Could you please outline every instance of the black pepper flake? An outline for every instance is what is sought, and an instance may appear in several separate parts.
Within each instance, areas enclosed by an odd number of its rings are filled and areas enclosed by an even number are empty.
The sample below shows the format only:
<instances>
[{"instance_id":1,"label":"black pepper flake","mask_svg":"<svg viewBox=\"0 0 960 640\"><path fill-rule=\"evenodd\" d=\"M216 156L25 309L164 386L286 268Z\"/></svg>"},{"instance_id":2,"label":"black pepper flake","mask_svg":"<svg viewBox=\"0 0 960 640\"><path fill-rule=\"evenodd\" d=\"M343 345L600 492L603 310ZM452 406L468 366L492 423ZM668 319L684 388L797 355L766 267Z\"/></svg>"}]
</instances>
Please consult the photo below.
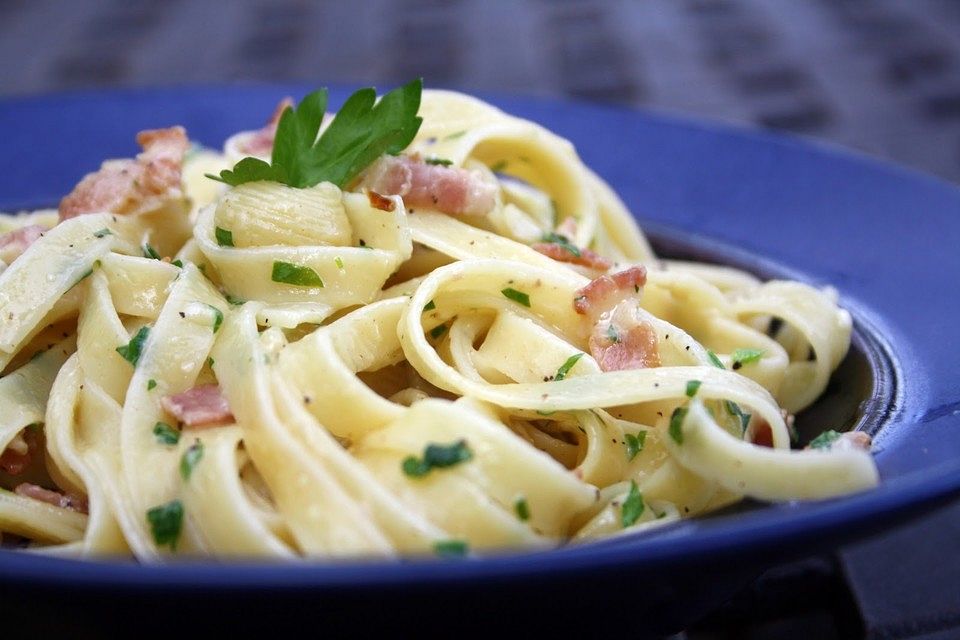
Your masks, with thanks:
<instances>
[{"instance_id":1,"label":"black pepper flake","mask_svg":"<svg viewBox=\"0 0 960 640\"><path fill-rule=\"evenodd\" d=\"M179 315L181 318L185 318L185 312L181 311L180 310Z\"/></svg>"}]
</instances>

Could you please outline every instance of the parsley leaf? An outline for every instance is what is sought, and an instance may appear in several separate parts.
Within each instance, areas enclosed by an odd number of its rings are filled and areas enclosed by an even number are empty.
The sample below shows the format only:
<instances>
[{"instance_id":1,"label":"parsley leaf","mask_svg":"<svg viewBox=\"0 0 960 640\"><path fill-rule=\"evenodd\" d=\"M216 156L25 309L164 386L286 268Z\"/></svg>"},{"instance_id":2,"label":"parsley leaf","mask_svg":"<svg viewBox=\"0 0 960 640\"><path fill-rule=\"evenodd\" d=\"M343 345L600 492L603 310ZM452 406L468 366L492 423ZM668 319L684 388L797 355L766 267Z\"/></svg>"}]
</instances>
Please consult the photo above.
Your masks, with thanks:
<instances>
[{"instance_id":1,"label":"parsley leaf","mask_svg":"<svg viewBox=\"0 0 960 640\"><path fill-rule=\"evenodd\" d=\"M430 300L423 308L423 312L427 312L428 311L433 310L437 307L436 306L433 300Z\"/></svg>"},{"instance_id":2,"label":"parsley leaf","mask_svg":"<svg viewBox=\"0 0 960 640\"><path fill-rule=\"evenodd\" d=\"M149 327L143 325L127 345L115 348L118 353L135 367L140 357L141 353L150 331Z\"/></svg>"},{"instance_id":3,"label":"parsley leaf","mask_svg":"<svg viewBox=\"0 0 960 640\"><path fill-rule=\"evenodd\" d=\"M736 417L740 420L742 433L743 432L744 434L751 419L751 414L744 412L737 403L725 399L724 405L728 413L732 416Z\"/></svg>"},{"instance_id":4,"label":"parsley leaf","mask_svg":"<svg viewBox=\"0 0 960 640\"><path fill-rule=\"evenodd\" d=\"M203 457L204 450L203 443L198 439L191 446L186 449L181 458L179 469L181 477L186 481L189 480L195 467Z\"/></svg>"},{"instance_id":5,"label":"parsley leaf","mask_svg":"<svg viewBox=\"0 0 960 640\"><path fill-rule=\"evenodd\" d=\"M411 477L422 477L428 474L433 468L447 468L472 459L473 454L465 440L460 440L448 445L443 445L431 443L426 446L423 457L409 456L402 461L402 469L405 474Z\"/></svg>"},{"instance_id":6,"label":"parsley leaf","mask_svg":"<svg viewBox=\"0 0 960 640\"><path fill-rule=\"evenodd\" d=\"M621 508L621 523L624 529L636 523L645 510L643 498L636 481L632 481L628 495Z\"/></svg>"},{"instance_id":7,"label":"parsley leaf","mask_svg":"<svg viewBox=\"0 0 960 640\"><path fill-rule=\"evenodd\" d=\"M160 255L149 243L145 243L142 248L143 253L144 257L152 259L161 260L162 257Z\"/></svg>"},{"instance_id":8,"label":"parsley leaf","mask_svg":"<svg viewBox=\"0 0 960 640\"><path fill-rule=\"evenodd\" d=\"M108 235L113 235L112 231L108 228L103 228L93 233L94 237L98 238L102 238Z\"/></svg>"},{"instance_id":9,"label":"parsley leaf","mask_svg":"<svg viewBox=\"0 0 960 640\"><path fill-rule=\"evenodd\" d=\"M150 526L155 543L159 546L169 545L171 550L175 550L181 533L184 510L182 502L177 499L150 509L146 513L146 518Z\"/></svg>"},{"instance_id":10,"label":"parsley leaf","mask_svg":"<svg viewBox=\"0 0 960 640\"><path fill-rule=\"evenodd\" d=\"M506 297L526 307L531 307L529 296L528 294L509 287L501 289L501 293Z\"/></svg>"},{"instance_id":11,"label":"parsley leaf","mask_svg":"<svg viewBox=\"0 0 960 640\"><path fill-rule=\"evenodd\" d=\"M625 434L626 448L626 452L628 461L632 461L644 448L646 436L646 431L640 431L635 435L629 433Z\"/></svg>"},{"instance_id":12,"label":"parsley leaf","mask_svg":"<svg viewBox=\"0 0 960 640\"><path fill-rule=\"evenodd\" d=\"M555 381L563 380L573 367L585 354L582 352L570 356L558 369L553 379Z\"/></svg>"},{"instance_id":13,"label":"parsley leaf","mask_svg":"<svg viewBox=\"0 0 960 640\"><path fill-rule=\"evenodd\" d=\"M453 163L451 160L443 158L435 157L425 158L424 162L429 165L442 166L446 167L452 165Z\"/></svg>"},{"instance_id":14,"label":"parsley leaf","mask_svg":"<svg viewBox=\"0 0 960 640\"><path fill-rule=\"evenodd\" d=\"M149 379L146 386L147 390L149 391L153 389L157 386L157 383L155 379Z\"/></svg>"},{"instance_id":15,"label":"parsley leaf","mask_svg":"<svg viewBox=\"0 0 960 640\"><path fill-rule=\"evenodd\" d=\"M215 236L218 246L234 247L232 231L217 226L215 229Z\"/></svg>"},{"instance_id":16,"label":"parsley leaf","mask_svg":"<svg viewBox=\"0 0 960 640\"><path fill-rule=\"evenodd\" d=\"M282 283L298 286L315 287L325 287L321 277L312 268L281 261L275 261L273 264L271 277L272 281Z\"/></svg>"},{"instance_id":17,"label":"parsley leaf","mask_svg":"<svg viewBox=\"0 0 960 640\"><path fill-rule=\"evenodd\" d=\"M224 318L223 312L218 308L208 304L206 306L210 309L213 314L213 323L212 330L215 335L221 326Z\"/></svg>"},{"instance_id":18,"label":"parsley leaf","mask_svg":"<svg viewBox=\"0 0 960 640\"><path fill-rule=\"evenodd\" d=\"M841 437L840 433L834 430L827 430L816 437L809 443L808 448L815 449L828 450L832 448L833 443Z\"/></svg>"},{"instance_id":19,"label":"parsley leaf","mask_svg":"<svg viewBox=\"0 0 960 640\"><path fill-rule=\"evenodd\" d=\"M268 180L279 182L298 188L307 188L323 182L330 182L342 188L363 170L383 154L397 155L411 143L423 120L416 115L419 110L423 81L419 78L386 94L377 102L374 88L361 89L349 97L321 136L317 138L327 103L327 89L321 89L306 95L294 109L286 108L279 121L270 163L251 157L244 158L231 169L222 171L219 176L207 176L234 186L253 181Z\"/></svg>"},{"instance_id":20,"label":"parsley leaf","mask_svg":"<svg viewBox=\"0 0 960 640\"><path fill-rule=\"evenodd\" d=\"M516 499L514 505L517 516L519 520L525 522L530 519L530 512L529 505L525 497L521 496Z\"/></svg>"},{"instance_id":21,"label":"parsley leaf","mask_svg":"<svg viewBox=\"0 0 960 640\"><path fill-rule=\"evenodd\" d=\"M732 368L735 370L739 369L743 364L759 361L764 354L763 350L748 348L738 348L731 354L732 364Z\"/></svg>"},{"instance_id":22,"label":"parsley leaf","mask_svg":"<svg viewBox=\"0 0 960 640\"><path fill-rule=\"evenodd\" d=\"M441 324L431 329L429 333L432 338L436 339L443 335L448 329L448 326L445 324Z\"/></svg>"},{"instance_id":23,"label":"parsley leaf","mask_svg":"<svg viewBox=\"0 0 960 640\"><path fill-rule=\"evenodd\" d=\"M686 384L685 394L692 399L697 393L703 381L698 380L689 380Z\"/></svg>"},{"instance_id":24,"label":"parsley leaf","mask_svg":"<svg viewBox=\"0 0 960 640\"><path fill-rule=\"evenodd\" d=\"M712 364L716 367L722 369L726 369L723 363L718 357L712 350L707 350L707 354L708 358Z\"/></svg>"}]
</instances>

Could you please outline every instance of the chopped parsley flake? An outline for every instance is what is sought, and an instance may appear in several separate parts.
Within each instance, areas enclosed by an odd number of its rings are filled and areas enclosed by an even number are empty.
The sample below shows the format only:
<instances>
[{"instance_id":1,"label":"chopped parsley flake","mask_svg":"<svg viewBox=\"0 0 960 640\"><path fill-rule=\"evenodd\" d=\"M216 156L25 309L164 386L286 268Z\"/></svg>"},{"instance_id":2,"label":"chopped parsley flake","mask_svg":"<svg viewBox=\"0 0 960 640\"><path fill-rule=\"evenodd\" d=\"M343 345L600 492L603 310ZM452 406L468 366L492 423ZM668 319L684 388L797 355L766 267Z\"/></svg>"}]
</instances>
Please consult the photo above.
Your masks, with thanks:
<instances>
[{"instance_id":1,"label":"chopped parsley flake","mask_svg":"<svg viewBox=\"0 0 960 640\"><path fill-rule=\"evenodd\" d=\"M632 481L628 495L621 508L621 523L624 529L636 523L645 510L643 498L636 481Z\"/></svg>"},{"instance_id":2,"label":"chopped parsley flake","mask_svg":"<svg viewBox=\"0 0 960 640\"><path fill-rule=\"evenodd\" d=\"M564 380L566 376L575 365L585 354L581 352L569 357L558 369L552 380L556 381Z\"/></svg>"},{"instance_id":3,"label":"chopped parsley flake","mask_svg":"<svg viewBox=\"0 0 960 640\"><path fill-rule=\"evenodd\" d=\"M816 437L808 445L810 449L828 450L832 448L833 443L837 441L841 437L841 433L834 430L827 430Z\"/></svg>"},{"instance_id":4,"label":"chopped parsley flake","mask_svg":"<svg viewBox=\"0 0 960 640\"><path fill-rule=\"evenodd\" d=\"M443 335L447 330L448 328L446 324L440 324L432 329L429 333L432 338L436 339Z\"/></svg>"},{"instance_id":5,"label":"chopped parsley flake","mask_svg":"<svg viewBox=\"0 0 960 640\"><path fill-rule=\"evenodd\" d=\"M339 270L340 269L344 269L344 264L341 258L342 257L337 256L335 259L335 263Z\"/></svg>"},{"instance_id":6,"label":"chopped parsley flake","mask_svg":"<svg viewBox=\"0 0 960 640\"><path fill-rule=\"evenodd\" d=\"M429 158L425 158L424 162L429 165L442 166L446 167L452 165L453 163L451 160L442 158L434 157Z\"/></svg>"},{"instance_id":7,"label":"chopped parsley flake","mask_svg":"<svg viewBox=\"0 0 960 640\"><path fill-rule=\"evenodd\" d=\"M519 520L525 522L530 519L530 512L529 505L525 497L521 496L516 499L514 503L515 511Z\"/></svg>"},{"instance_id":8,"label":"chopped parsley flake","mask_svg":"<svg viewBox=\"0 0 960 640\"><path fill-rule=\"evenodd\" d=\"M203 444L200 440L196 440L190 447L188 447L181 458L179 469L181 477L186 481L189 480L195 467L203 457L204 449Z\"/></svg>"},{"instance_id":9,"label":"chopped parsley flake","mask_svg":"<svg viewBox=\"0 0 960 640\"><path fill-rule=\"evenodd\" d=\"M431 443L426 446L423 457L409 456L402 461L402 471L410 477L422 477L428 474L432 469L452 467L458 464L472 459L473 454L466 441L462 439L448 445L443 445Z\"/></svg>"},{"instance_id":10,"label":"chopped parsley flake","mask_svg":"<svg viewBox=\"0 0 960 640\"><path fill-rule=\"evenodd\" d=\"M153 379L149 379L147 383L146 387L148 391L152 390L157 386L157 382Z\"/></svg>"},{"instance_id":11,"label":"chopped parsley flake","mask_svg":"<svg viewBox=\"0 0 960 640\"><path fill-rule=\"evenodd\" d=\"M208 357L206 361L207 366L211 368L214 366L215 362L213 357Z\"/></svg>"},{"instance_id":12,"label":"chopped parsley flake","mask_svg":"<svg viewBox=\"0 0 960 640\"><path fill-rule=\"evenodd\" d=\"M430 300L423 308L423 312L434 310L436 306L433 300Z\"/></svg>"},{"instance_id":13,"label":"chopped parsley flake","mask_svg":"<svg viewBox=\"0 0 960 640\"><path fill-rule=\"evenodd\" d=\"M183 262L179 259L175 259L177 260L173 260L171 264L179 268L183 268Z\"/></svg>"},{"instance_id":14,"label":"chopped parsley flake","mask_svg":"<svg viewBox=\"0 0 960 640\"><path fill-rule=\"evenodd\" d=\"M436 555L443 557L463 557L467 555L469 551L469 546L467 542L459 540L446 540L436 542L433 547Z\"/></svg>"},{"instance_id":15,"label":"chopped parsley flake","mask_svg":"<svg viewBox=\"0 0 960 640\"><path fill-rule=\"evenodd\" d=\"M115 348L118 353L135 367L139 359L145 343L149 335L150 328L143 325L127 345Z\"/></svg>"},{"instance_id":16,"label":"chopped parsley flake","mask_svg":"<svg viewBox=\"0 0 960 640\"><path fill-rule=\"evenodd\" d=\"M635 435L629 433L625 434L627 460L632 461L644 448L646 436L646 431L640 431Z\"/></svg>"},{"instance_id":17,"label":"chopped parsley flake","mask_svg":"<svg viewBox=\"0 0 960 640\"><path fill-rule=\"evenodd\" d=\"M97 231L92 235L97 238L102 238L109 235L113 235L112 231L108 228L104 228Z\"/></svg>"},{"instance_id":18,"label":"chopped parsley flake","mask_svg":"<svg viewBox=\"0 0 960 640\"><path fill-rule=\"evenodd\" d=\"M219 246L235 247L232 232L232 231L219 227L215 227L215 237Z\"/></svg>"},{"instance_id":19,"label":"chopped parsley flake","mask_svg":"<svg viewBox=\"0 0 960 640\"><path fill-rule=\"evenodd\" d=\"M466 134L468 132L465 130L461 130L454 133L448 135L443 139L446 140L450 140L459 138Z\"/></svg>"},{"instance_id":20,"label":"chopped parsley flake","mask_svg":"<svg viewBox=\"0 0 960 640\"><path fill-rule=\"evenodd\" d=\"M509 287L501 289L501 293L506 297L526 307L531 307L529 296L528 294Z\"/></svg>"},{"instance_id":21,"label":"chopped parsley flake","mask_svg":"<svg viewBox=\"0 0 960 640\"><path fill-rule=\"evenodd\" d=\"M181 501L176 499L165 504L149 509L146 513L146 518L150 526L154 542L159 546L169 546L172 550L176 550L177 543L181 532L184 513L184 508Z\"/></svg>"},{"instance_id":22,"label":"chopped parsley flake","mask_svg":"<svg viewBox=\"0 0 960 640\"><path fill-rule=\"evenodd\" d=\"M221 326L223 321L224 316L222 311L212 305L207 304L208 308L212 311L213 315L213 321L212 330L215 335Z\"/></svg>"},{"instance_id":23,"label":"chopped parsley flake","mask_svg":"<svg viewBox=\"0 0 960 640\"><path fill-rule=\"evenodd\" d=\"M693 398L697 393L703 381L697 380L689 380L686 384L686 388L685 393L688 397Z\"/></svg>"},{"instance_id":24,"label":"chopped parsley flake","mask_svg":"<svg viewBox=\"0 0 960 640\"><path fill-rule=\"evenodd\" d=\"M180 432L173 428L169 424L162 422L157 422L153 429L153 433L156 437L157 441L166 445L174 445L178 443L180 436Z\"/></svg>"},{"instance_id":25,"label":"chopped parsley flake","mask_svg":"<svg viewBox=\"0 0 960 640\"><path fill-rule=\"evenodd\" d=\"M508 164L506 160L500 160L490 167L490 168L493 173L497 173L501 172L506 168Z\"/></svg>"},{"instance_id":26,"label":"chopped parsley flake","mask_svg":"<svg viewBox=\"0 0 960 640\"><path fill-rule=\"evenodd\" d=\"M707 355L711 363L716 367L722 369L726 369L723 363L718 357L712 350L707 350Z\"/></svg>"},{"instance_id":27,"label":"chopped parsley flake","mask_svg":"<svg viewBox=\"0 0 960 640\"><path fill-rule=\"evenodd\" d=\"M233 306L240 306L244 304L245 300L238 298L228 293L224 295L227 303Z\"/></svg>"},{"instance_id":28,"label":"chopped parsley flake","mask_svg":"<svg viewBox=\"0 0 960 640\"><path fill-rule=\"evenodd\" d=\"M318 274L312 268L275 260L273 264L271 277L272 281L282 283L298 286L313 287L324 287L324 283Z\"/></svg>"},{"instance_id":29,"label":"chopped parsley flake","mask_svg":"<svg viewBox=\"0 0 960 640\"><path fill-rule=\"evenodd\" d=\"M581 250L576 246L572 244L566 236L553 232L543 234L542 241L548 243L556 244L576 257L581 257Z\"/></svg>"},{"instance_id":30,"label":"chopped parsley flake","mask_svg":"<svg viewBox=\"0 0 960 640\"><path fill-rule=\"evenodd\" d=\"M683 444L684 437L682 428L682 424L687 414L688 410L686 407L677 407L671 415L669 425L669 436L679 445Z\"/></svg>"},{"instance_id":31,"label":"chopped parsley flake","mask_svg":"<svg viewBox=\"0 0 960 640\"><path fill-rule=\"evenodd\" d=\"M732 360L732 368L735 370L739 369L742 365L758 361L761 359L764 354L763 350L748 348L750 349L736 349L731 356Z\"/></svg>"},{"instance_id":32,"label":"chopped parsley flake","mask_svg":"<svg viewBox=\"0 0 960 640\"><path fill-rule=\"evenodd\" d=\"M724 404L727 411L730 415L739 418L742 433L745 433L751 419L751 414L743 412L743 411L737 403L725 399Z\"/></svg>"},{"instance_id":33,"label":"chopped parsley flake","mask_svg":"<svg viewBox=\"0 0 960 640\"><path fill-rule=\"evenodd\" d=\"M160 255L149 243L145 243L142 248L143 253L144 257L152 259L161 260L162 257Z\"/></svg>"},{"instance_id":34,"label":"chopped parsley flake","mask_svg":"<svg viewBox=\"0 0 960 640\"><path fill-rule=\"evenodd\" d=\"M611 323L608 327L606 333L607 337L611 343L619 343L621 340L620 334L615 324Z\"/></svg>"}]
</instances>

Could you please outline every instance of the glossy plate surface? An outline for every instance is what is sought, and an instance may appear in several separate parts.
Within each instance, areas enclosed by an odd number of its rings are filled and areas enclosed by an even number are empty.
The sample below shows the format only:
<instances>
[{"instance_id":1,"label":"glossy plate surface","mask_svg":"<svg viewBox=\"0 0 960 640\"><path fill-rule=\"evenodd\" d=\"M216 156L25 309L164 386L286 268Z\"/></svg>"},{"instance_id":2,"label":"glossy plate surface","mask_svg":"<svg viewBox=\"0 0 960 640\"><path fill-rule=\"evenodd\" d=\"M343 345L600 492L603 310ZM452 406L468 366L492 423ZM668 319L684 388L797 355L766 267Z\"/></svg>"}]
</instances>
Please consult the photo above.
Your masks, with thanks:
<instances>
[{"instance_id":1,"label":"glossy plate surface","mask_svg":"<svg viewBox=\"0 0 960 640\"><path fill-rule=\"evenodd\" d=\"M207 613L242 606L283 614L287 624L322 615L327 629L346 628L374 602L383 615L413 622L439 610L466 623L507 628L508 616L489 616L492 611L538 616L595 631L610 623L612 630L669 630L690 620L770 563L834 546L919 514L960 492L960 349L956 329L960 312L960 191L946 183L840 150L784 138L614 108L498 96L484 96L507 111L537 121L573 141L585 162L611 183L661 248L733 262L764 274L782 274L836 287L875 356L887 363L872 383L884 399L867 405L883 484L875 490L840 500L772 506L682 523L657 533L555 551L454 562L358 562L293 566L189 563L145 568L129 562L82 563L0 550L0 596L23 604L23 612L45 613L52 605L66 606L76 624L89 631L104 631L87 613L105 596L123 601L125 621L150 612L153 601L180 593L202 594ZM4 133L0 172L0 211L55 204L85 173L96 169L103 158L131 156L137 151L132 138L141 129L183 124L193 138L215 148L236 130L257 128L283 95L301 96L310 88L257 86L77 93L0 102L0 128ZM587 612L632 607L634 614L603 621ZM332 90L332 104L340 104L348 89Z\"/></svg>"}]
</instances>

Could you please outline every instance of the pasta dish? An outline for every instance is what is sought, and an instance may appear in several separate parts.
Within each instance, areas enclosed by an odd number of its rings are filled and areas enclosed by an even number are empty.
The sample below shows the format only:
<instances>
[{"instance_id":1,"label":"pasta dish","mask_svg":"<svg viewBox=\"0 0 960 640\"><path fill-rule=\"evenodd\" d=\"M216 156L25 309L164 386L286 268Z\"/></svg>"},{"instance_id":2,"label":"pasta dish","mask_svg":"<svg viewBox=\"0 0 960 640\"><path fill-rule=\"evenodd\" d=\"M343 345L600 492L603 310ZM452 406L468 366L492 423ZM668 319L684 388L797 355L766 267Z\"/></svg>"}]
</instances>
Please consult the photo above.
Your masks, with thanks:
<instances>
[{"instance_id":1,"label":"pasta dish","mask_svg":"<svg viewBox=\"0 0 960 640\"><path fill-rule=\"evenodd\" d=\"M377 98L372 88L356 92L333 114L324 89L282 104L263 127L231 136L220 153L191 144L182 126L139 132L137 157L106 161L65 196L57 209L0 216L0 525L4 546L67 557L131 556L148 563L186 556L302 558L480 555L502 550L542 549L645 530L715 510L747 497L774 502L823 499L865 490L879 482L867 434L826 431L802 449L795 437L792 417L816 400L850 347L851 319L832 290L789 281L765 281L728 267L658 258L613 189L583 164L568 140L460 92L423 90L419 79Z\"/></svg>"}]
</instances>

